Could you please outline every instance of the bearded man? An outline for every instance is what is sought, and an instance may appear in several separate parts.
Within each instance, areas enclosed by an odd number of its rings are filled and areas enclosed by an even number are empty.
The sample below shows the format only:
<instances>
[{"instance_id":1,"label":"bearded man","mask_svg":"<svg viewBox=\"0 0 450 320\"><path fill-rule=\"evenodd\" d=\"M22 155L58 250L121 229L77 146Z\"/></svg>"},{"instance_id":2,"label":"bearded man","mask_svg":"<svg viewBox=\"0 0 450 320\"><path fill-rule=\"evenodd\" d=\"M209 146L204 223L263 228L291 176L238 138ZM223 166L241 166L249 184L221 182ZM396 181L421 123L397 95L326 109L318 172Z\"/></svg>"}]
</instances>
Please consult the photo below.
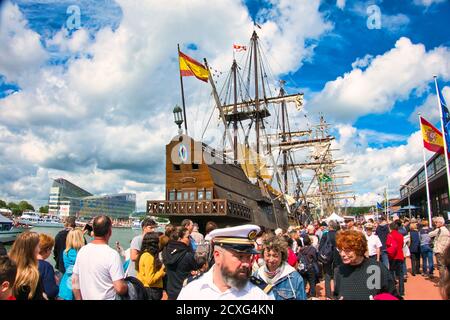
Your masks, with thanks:
<instances>
[{"instance_id":1,"label":"bearded man","mask_svg":"<svg viewBox=\"0 0 450 320\"><path fill-rule=\"evenodd\" d=\"M273 294L267 295L260 287L257 281L251 277L252 265L251 267L252 255L259 253L255 250L255 239L260 230L259 226L253 225L245 225L214 230L205 237L205 241L211 241L214 249L213 254L215 262L209 271L199 276L195 277L183 287L177 299L184 300L274 300Z\"/></svg>"}]
</instances>

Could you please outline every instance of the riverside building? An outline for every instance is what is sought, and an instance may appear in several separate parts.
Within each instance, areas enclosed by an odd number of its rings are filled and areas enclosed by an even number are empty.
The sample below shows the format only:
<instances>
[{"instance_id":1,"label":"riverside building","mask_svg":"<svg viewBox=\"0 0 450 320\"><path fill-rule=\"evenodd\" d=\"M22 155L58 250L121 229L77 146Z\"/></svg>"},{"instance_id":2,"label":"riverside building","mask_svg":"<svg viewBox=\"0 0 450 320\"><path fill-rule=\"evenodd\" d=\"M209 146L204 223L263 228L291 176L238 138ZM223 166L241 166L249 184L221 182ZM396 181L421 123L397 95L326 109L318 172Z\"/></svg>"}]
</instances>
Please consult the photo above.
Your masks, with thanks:
<instances>
[{"instance_id":1,"label":"riverside building","mask_svg":"<svg viewBox=\"0 0 450 320\"><path fill-rule=\"evenodd\" d=\"M101 214L106 214L114 219L128 219L131 214L136 210L136 195L131 193L124 193L104 195L95 196L89 192L62 178L55 179L50 190L49 201L49 214L56 215L60 217L76 216L81 219L86 220Z\"/></svg>"}]
</instances>

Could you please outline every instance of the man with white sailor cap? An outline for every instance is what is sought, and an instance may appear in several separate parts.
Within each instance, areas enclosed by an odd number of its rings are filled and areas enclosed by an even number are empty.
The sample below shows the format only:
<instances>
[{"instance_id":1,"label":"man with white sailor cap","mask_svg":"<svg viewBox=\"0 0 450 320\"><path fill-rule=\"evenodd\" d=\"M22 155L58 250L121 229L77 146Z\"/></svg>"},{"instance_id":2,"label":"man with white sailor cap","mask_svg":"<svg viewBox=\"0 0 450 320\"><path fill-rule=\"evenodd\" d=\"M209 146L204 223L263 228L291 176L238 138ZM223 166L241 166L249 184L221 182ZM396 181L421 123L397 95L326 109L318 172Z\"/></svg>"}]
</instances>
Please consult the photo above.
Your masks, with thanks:
<instances>
[{"instance_id":1,"label":"man with white sailor cap","mask_svg":"<svg viewBox=\"0 0 450 320\"><path fill-rule=\"evenodd\" d=\"M199 275L186 282L177 299L180 300L235 300L239 299L248 300L273 300L274 297L265 293L257 280L251 277L251 269L252 255L258 253L255 249L255 240L257 235L260 231L259 227L255 225L244 225L239 226L212 230L205 238L206 241L210 241L213 246L213 254L215 262L209 271L201 275Z\"/></svg>"}]
</instances>

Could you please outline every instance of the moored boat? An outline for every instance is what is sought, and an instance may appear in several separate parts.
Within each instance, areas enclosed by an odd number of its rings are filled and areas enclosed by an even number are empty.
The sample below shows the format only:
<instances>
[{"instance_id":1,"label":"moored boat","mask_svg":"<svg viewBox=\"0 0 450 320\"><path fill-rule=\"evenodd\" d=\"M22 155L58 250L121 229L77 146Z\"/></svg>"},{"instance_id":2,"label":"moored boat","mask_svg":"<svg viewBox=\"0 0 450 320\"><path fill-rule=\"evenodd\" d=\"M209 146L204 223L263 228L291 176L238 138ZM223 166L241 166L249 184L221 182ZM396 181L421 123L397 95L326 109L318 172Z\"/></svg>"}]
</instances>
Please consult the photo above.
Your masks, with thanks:
<instances>
[{"instance_id":1,"label":"moored boat","mask_svg":"<svg viewBox=\"0 0 450 320\"><path fill-rule=\"evenodd\" d=\"M20 223L25 225L43 227L56 227L60 228L64 227L64 225L60 218L56 216L52 216L46 215L41 217L38 213L30 211L25 211L20 217L18 221Z\"/></svg>"},{"instance_id":2,"label":"moored boat","mask_svg":"<svg viewBox=\"0 0 450 320\"><path fill-rule=\"evenodd\" d=\"M132 225L131 228L135 230L137 230L141 229L141 221L140 219L136 219L132 221Z\"/></svg>"},{"instance_id":3,"label":"moored boat","mask_svg":"<svg viewBox=\"0 0 450 320\"><path fill-rule=\"evenodd\" d=\"M7 218L0 214L0 242L3 243L13 242L16 239L17 235L27 230L27 228L21 227L15 227L13 221Z\"/></svg>"}]
</instances>

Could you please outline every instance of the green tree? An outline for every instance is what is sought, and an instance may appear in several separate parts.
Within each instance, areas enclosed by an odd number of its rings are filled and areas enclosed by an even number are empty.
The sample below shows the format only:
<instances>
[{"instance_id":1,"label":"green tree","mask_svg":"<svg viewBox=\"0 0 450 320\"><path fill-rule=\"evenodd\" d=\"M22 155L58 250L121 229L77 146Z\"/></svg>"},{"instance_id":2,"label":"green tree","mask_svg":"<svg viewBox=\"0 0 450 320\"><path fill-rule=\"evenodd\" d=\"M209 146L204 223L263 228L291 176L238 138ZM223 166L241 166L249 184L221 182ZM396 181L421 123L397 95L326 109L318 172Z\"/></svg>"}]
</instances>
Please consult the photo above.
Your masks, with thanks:
<instances>
[{"instance_id":1,"label":"green tree","mask_svg":"<svg viewBox=\"0 0 450 320\"><path fill-rule=\"evenodd\" d=\"M20 201L18 205L19 209L23 212L24 211L30 210L33 211L35 210L33 206L26 201L22 200L24 201Z\"/></svg>"},{"instance_id":2,"label":"green tree","mask_svg":"<svg viewBox=\"0 0 450 320\"><path fill-rule=\"evenodd\" d=\"M48 205L45 206L41 207L40 206L39 211L41 213L48 213L49 209Z\"/></svg>"},{"instance_id":3,"label":"green tree","mask_svg":"<svg viewBox=\"0 0 450 320\"><path fill-rule=\"evenodd\" d=\"M6 202L0 199L0 208L7 208L7 206Z\"/></svg>"},{"instance_id":4,"label":"green tree","mask_svg":"<svg viewBox=\"0 0 450 320\"><path fill-rule=\"evenodd\" d=\"M13 214L13 215L18 216L20 216L22 212L17 204L13 202L9 202L7 206L7 208L11 210Z\"/></svg>"},{"instance_id":5,"label":"green tree","mask_svg":"<svg viewBox=\"0 0 450 320\"><path fill-rule=\"evenodd\" d=\"M359 215L364 214L370 212L371 207L369 205L368 207L364 206L362 207L348 207L347 210L347 215Z\"/></svg>"}]
</instances>

